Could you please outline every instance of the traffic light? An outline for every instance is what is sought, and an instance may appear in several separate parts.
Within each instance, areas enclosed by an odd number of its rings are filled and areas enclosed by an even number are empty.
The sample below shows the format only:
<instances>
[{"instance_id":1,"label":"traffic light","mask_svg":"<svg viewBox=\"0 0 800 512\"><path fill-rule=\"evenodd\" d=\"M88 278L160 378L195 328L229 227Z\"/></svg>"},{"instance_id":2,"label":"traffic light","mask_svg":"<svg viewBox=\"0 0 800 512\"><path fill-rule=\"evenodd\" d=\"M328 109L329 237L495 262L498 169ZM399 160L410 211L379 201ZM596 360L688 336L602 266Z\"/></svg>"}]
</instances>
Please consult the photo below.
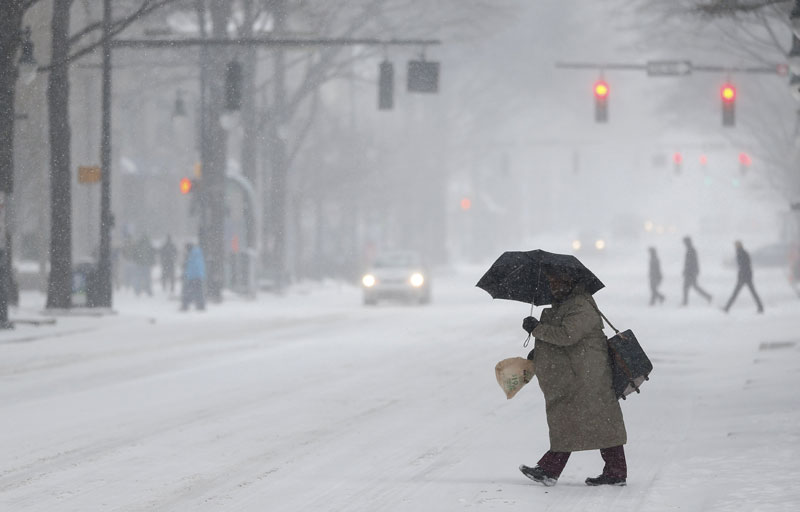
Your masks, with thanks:
<instances>
[{"instance_id":1,"label":"traffic light","mask_svg":"<svg viewBox=\"0 0 800 512\"><path fill-rule=\"evenodd\" d=\"M680 173L682 168L683 158L682 154L679 152L675 152L673 155L673 160L675 173Z\"/></svg>"},{"instance_id":2,"label":"traffic light","mask_svg":"<svg viewBox=\"0 0 800 512\"><path fill-rule=\"evenodd\" d=\"M393 109L394 83L394 76L393 65L389 61L385 60L379 64L379 78L378 101L378 110L389 110Z\"/></svg>"},{"instance_id":3,"label":"traffic light","mask_svg":"<svg viewBox=\"0 0 800 512\"><path fill-rule=\"evenodd\" d=\"M439 62L426 61L423 56L422 60L409 61L407 71L407 89L410 92L425 93L438 93L440 68Z\"/></svg>"},{"instance_id":4,"label":"traffic light","mask_svg":"<svg viewBox=\"0 0 800 512\"><path fill-rule=\"evenodd\" d=\"M595 121L598 123L606 123L608 120L608 104L609 86L605 81L601 79L594 84L595 110Z\"/></svg>"},{"instance_id":5,"label":"traffic light","mask_svg":"<svg viewBox=\"0 0 800 512\"><path fill-rule=\"evenodd\" d=\"M740 174L745 174L749 169L752 164L752 160L750 156L745 152L741 152L738 157L739 161Z\"/></svg>"},{"instance_id":6,"label":"traffic light","mask_svg":"<svg viewBox=\"0 0 800 512\"><path fill-rule=\"evenodd\" d=\"M705 167L708 163L708 159L706 155L705 154L701 154L699 158L699 162L701 166Z\"/></svg>"},{"instance_id":7,"label":"traffic light","mask_svg":"<svg viewBox=\"0 0 800 512\"><path fill-rule=\"evenodd\" d=\"M472 206L472 203L470 199L466 197L465 197L461 199L460 204L461 209L465 211L470 210Z\"/></svg>"},{"instance_id":8,"label":"traffic light","mask_svg":"<svg viewBox=\"0 0 800 512\"><path fill-rule=\"evenodd\" d=\"M192 180L188 178L185 177L180 180L180 193L183 195L189 194L191 192L193 184Z\"/></svg>"},{"instance_id":9,"label":"traffic light","mask_svg":"<svg viewBox=\"0 0 800 512\"><path fill-rule=\"evenodd\" d=\"M726 83L721 89L722 113L722 122L723 126L735 126L735 108L736 90L734 86L728 83Z\"/></svg>"},{"instance_id":10,"label":"traffic light","mask_svg":"<svg viewBox=\"0 0 800 512\"><path fill-rule=\"evenodd\" d=\"M242 65L237 61L232 61L227 64L225 79L225 110L240 110L242 99Z\"/></svg>"}]
</instances>

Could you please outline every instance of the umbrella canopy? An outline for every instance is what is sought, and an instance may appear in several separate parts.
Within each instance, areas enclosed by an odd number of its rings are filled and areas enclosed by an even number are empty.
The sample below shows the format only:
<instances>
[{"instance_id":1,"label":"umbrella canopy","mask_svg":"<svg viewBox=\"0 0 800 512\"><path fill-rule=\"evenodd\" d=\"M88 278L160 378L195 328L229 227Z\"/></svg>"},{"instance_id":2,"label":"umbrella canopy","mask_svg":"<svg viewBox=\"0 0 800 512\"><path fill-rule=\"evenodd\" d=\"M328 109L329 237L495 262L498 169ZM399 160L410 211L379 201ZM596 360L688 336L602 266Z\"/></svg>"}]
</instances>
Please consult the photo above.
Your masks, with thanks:
<instances>
[{"instance_id":1,"label":"umbrella canopy","mask_svg":"<svg viewBox=\"0 0 800 512\"><path fill-rule=\"evenodd\" d=\"M605 286L602 282L574 256L547 252L542 250L509 251L502 254L478 282L476 286L486 291L494 298L512 300L539 305L553 304L554 299L546 276L555 274L575 285L583 284L587 292L593 294Z\"/></svg>"}]
</instances>

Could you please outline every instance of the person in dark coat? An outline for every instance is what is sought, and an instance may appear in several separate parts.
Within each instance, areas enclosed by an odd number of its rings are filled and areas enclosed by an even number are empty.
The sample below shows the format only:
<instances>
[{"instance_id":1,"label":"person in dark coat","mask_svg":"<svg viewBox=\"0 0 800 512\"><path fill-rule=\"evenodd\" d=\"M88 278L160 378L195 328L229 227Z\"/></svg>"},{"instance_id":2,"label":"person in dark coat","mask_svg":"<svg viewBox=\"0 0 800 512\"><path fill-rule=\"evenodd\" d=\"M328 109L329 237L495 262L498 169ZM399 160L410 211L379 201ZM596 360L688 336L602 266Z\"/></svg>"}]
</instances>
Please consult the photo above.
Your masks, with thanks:
<instances>
[{"instance_id":1,"label":"person in dark coat","mask_svg":"<svg viewBox=\"0 0 800 512\"><path fill-rule=\"evenodd\" d=\"M161 280L162 290L169 290L170 294L174 292L175 278L175 264L177 256L177 250L169 235L168 234L166 241L159 251L160 255L161 269Z\"/></svg>"},{"instance_id":2,"label":"person in dark coat","mask_svg":"<svg viewBox=\"0 0 800 512\"><path fill-rule=\"evenodd\" d=\"M699 273L699 265L697 253L693 245L690 237L687 236L683 238L686 249L685 259L683 273L683 300L682 305L688 305L688 293L690 288L693 288L710 303L713 297L700 287L697 281Z\"/></svg>"},{"instance_id":3,"label":"person in dark coat","mask_svg":"<svg viewBox=\"0 0 800 512\"><path fill-rule=\"evenodd\" d=\"M656 301L663 303L666 297L658 291L658 290L663 278L661 270L659 258L658 258L655 247L649 247L650 258L649 261L649 281L651 294L650 305L654 305Z\"/></svg>"},{"instance_id":4,"label":"person in dark coat","mask_svg":"<svg viewBox=\"0 0 800 512\"><path fill-rule=\"evenodd\" d=\"M764 309L761 301L755 289L753 282L753 277L751 260L748 252L744 249L741 241L737 240L735 244L736 257L738 269L737 282L733 292L729 300L723 310L727 313L738 295L742 287L746 285L749 289L755 300L758 313L763 313Z\"/></svg>"},{"instance_id":5,"label":"person in dark coat","mask_svg":"<svg viewBox=\"0 0 800 512\"><path fill-rule=\"evenodd\" d=\"M612 374L602 320L593 298L582 285L573 282L567 277L550 271L547 276L555 300L551 307L543 310L540 321L531 316L524 319L522 328L536 339L531 356L540 387L544 395L550 442L550 448L533 468L523 465L519 468L529 479L547 486L555 485L572 452L599 449L605 465L601 476L586 479L586 485L626 485L627 469L623 445L628 441L621 409L612 388Z\"/></svg>"},{"instance_id":6,"label":"person in dark coat","mask_svg":"<svg viewBox=\"0 0 800 512\"><path fill-rule=\"evenodd\" d=\"M150 296L153 296L151 277L151 271L156 261L156 251L146 234L143 234L136 243L134 260L137 266L137 274L134 291L138 295L143 292Z\"/></svg>"},{"instance_id":7,"label":"person in dark coat","mask_svg":"<svg viewBox=\"0 0 800 512\"><path fill-rule=\"evenodd\" d=\"M183 275L182 304L181 310L186 311L191 303L195 303L197 310L205 310L205 304L204 293L205 267L204 256L202 250L199 245L187 244L186 248L187 252L184 264Z\"/></svg>"}]
</instances>

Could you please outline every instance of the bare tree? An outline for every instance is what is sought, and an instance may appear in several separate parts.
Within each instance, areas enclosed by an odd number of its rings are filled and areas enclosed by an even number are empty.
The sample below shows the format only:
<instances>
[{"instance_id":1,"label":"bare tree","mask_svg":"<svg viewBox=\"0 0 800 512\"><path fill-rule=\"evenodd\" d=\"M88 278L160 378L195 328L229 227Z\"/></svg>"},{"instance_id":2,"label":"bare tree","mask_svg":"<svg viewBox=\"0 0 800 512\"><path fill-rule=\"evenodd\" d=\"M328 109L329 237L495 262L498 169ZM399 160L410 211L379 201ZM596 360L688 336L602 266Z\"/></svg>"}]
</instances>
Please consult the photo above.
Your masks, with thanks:
<instances>
[{"instance_id":1,"label":"bare tree","mask_svg":"<svg viewBox=\"0 0 800 512\"><path fill-rule=\"evenodd\" d=\"M14 160L13 150L15 113L14 108L18 71L16 56L21 43L21 33L22 19L25 13L38 0L10 0L0 5L0 195L5 196L0 206L3 210L0 233L0 326L4 327L8 325L7 316L8 297L11 286L11 276L10 233L7 227L7 210L9 206L9 197L13 190Z\"/></svg>"},{"instance_id":2,"label":"bare tree","mask_svg":"<svg viewBox=\"0 0 800 512\"><path fill-rule=\"evenodd\" d=\"M265 132L270 160L269 183L270 197L265 199L270 206L264 213L264 236L272 250L265 253L267 268L271 268L278 287L285 283L289 275L287 267L287 234L291 229L287 224L287 214L297 203L289 204L289 175L293 160L299 153L304 141L302 134L308 131L308 114L313 116L315 109L307 107L314 97L315 91L324 84L349 72L351 60L378 54L372 49L367 49L357 56L343 52L340 46L332 45L319 50L305 60L299 69L289 70L284 50L275 50L273 60L274 66L270 84L272 92L268 97L262 120L262 127ZM354 2L308 2L291 5L283 0L270 0L265 4L272 14L277 34L293 29L289 25L290 20L301 26L300 30L310 32L319 37L339 38L381 36L388 38L439 37L463 38L500 19L508 12L508 4L504 2L488 2L483 0L426 2L417 0L361 0ZM286 140L287 133L300 134L293 140Z\"/></svg>"},{"instance_id":3,"label":"bare tree","mask_svg":"<svg viewBox=\"0 0 800 512\"><path fill-rule=\"evenodd\" d=\"M50 252L50 272L48 281L47 308L71 308L72 278L72 249L70 127L69 110L69 67L72 62L95 51L102 42L102 21L91 21L74 33L71 32L70 21L73 0L54 0L51 28L52 46L51 62L41 69L49 71L48 84L48 107L50 137L51 221ZM112 21L112 37L142 18L167 4L173 0L131 0L117 3L126 10ZM102 172L110 172L109 168Z\"/></svg>"},{"instance_id":4,"label":"bare tree","mask_svg":"<svg viewBox=\"0 0 800 512\"><path fill-rule=\"evenodd\" d=\"M712 55L723 61L766 67L785 62L792 42L788 14L793 1L746 0L677 0L673 2L659 2L652 0L641 0L635 5L638 25L632 28L642 32L645 46L650 49L668 48L707 58ZM745 83L760 93L751 97L758 107L749 109L746 121L740 115L736 130L727 132L727 137L733 145L749 147L762 166L764 180L776 191L791 200L800 194L800 177L796 172L798 131L795 113L797 106L785 84L785 78L777 76L768 78L769 84L745 74L736 76L737 81ZM665 99L665 111L676 103L676 96Z\"/></svg>"}]
</instances>

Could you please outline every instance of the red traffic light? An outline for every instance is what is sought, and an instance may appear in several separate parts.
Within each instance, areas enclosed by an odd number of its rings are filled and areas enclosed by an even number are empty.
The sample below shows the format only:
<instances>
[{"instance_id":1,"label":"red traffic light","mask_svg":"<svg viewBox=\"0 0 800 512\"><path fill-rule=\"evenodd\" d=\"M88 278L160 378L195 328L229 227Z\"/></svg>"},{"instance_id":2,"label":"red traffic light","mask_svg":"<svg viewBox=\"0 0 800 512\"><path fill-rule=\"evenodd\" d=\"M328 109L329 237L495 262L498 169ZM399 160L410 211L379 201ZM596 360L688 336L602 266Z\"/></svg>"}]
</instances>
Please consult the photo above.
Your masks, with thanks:
<instances>
[{"instance_id":1,"label":"red traffic light","mask_svg":"<svg viewBox=\"0 0 800 512\"><path fill-rule=\"evenodd\" d=\"M595 96L599 99L604 99L608 97L609 91L609 86L604 80L600 80L594 84L594 92Z\"/></svg>"},{"instance_id":2,"label":"red traffic light","mask_svg":"<svg viewBox=\"0 0 800 512\"><path fill-rule=\"evenodd\" d=\"M683 157L681 153L679 152L677 152L673 154L673 162L677 165L681 164L683 161Z\"/></svg>"},{"instance_id":3,"label":"red traffic light","mask_svg":"<svg viewBox=\"0 0 800 512\"><path fill-rule=\"evenodd\" d=\"M707 165L708 161L707 155L703 154L701 156L700 154L699 160L700 164L704 166Z\"/></svg>"},{"instance_id":4,"label":"red traffic light","mask_svg":"<svg viewBox=\"0 0 800 512\"><path fill-rule=\"evenodd\" d=\"M752 164L752 160L750 156L746 153L743 152L739 154L739 161L742 166L749 166Z\"/></svg>"},{"instance_id":5,"label":"red traffic light","mask_svg":"<svg viewBox=\"0 0 800 512\"><path fill-rule=\"evenodd\" d=\"M182 178L180 181L180 191L183 195L187 194L191 191L192 187L192 180L188 178Z\"/></svg>"},{"instance_id":6,"label":"red traffic light","mask_svg":"<svg viewBox=\"0 0 800 512\"><path fill-rule=\"evenodd\" d=\"M460 204L461 209L466 211L467 210L471 209L471 201L470 199L465 197L461 199Z\"/></svg>"},{"instance_id":7,"label":"red traffic light","mask_svg":"<svg viewBox=\"0 0 800 512\"><path fill-rule=\"evenodd\" d=\"M734 102L736 95L736 90L734 86L730 84L725 84L721 89L721 96L723 101L730 102Z\"/></svg>"}]
</instances>

